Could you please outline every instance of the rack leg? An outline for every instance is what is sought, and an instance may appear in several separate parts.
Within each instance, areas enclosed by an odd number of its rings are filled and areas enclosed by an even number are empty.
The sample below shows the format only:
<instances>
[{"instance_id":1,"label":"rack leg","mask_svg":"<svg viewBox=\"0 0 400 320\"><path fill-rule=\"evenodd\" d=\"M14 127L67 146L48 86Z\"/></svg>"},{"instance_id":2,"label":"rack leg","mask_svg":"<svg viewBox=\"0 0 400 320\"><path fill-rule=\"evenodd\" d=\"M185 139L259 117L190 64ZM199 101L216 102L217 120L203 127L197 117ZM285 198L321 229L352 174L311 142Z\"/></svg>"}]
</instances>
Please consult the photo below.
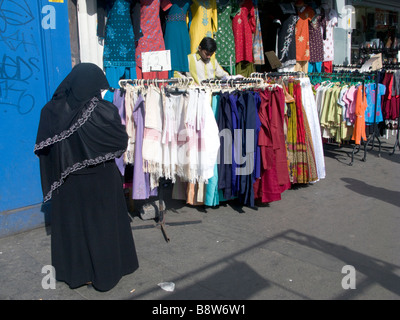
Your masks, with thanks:
<instances>
[{"instance_id":1,"label":"rack leg","mask_svg":"<svg viewBox=\"0 0 400 320\"><path fill-rule=\"evenodd\" d=\"M396 141L393 147L393 151L389 154L392 155L395 153L396 149L396 147L398 147L400 151L399 133L399 129L398 127L396 137Z\"/></svg>"},{"instance_id":2,"label":"rack leg","mask_svg":"<svg viewBox=\"0 0 400 320\"><path fill-rule=\"evenodd\" d=\"M364 141L364 157L362 159L362 161L366 162L364 161L366 161L367 151L367 147L369 142L369 138L365 143Z\"/></svg>"},{"instance_id":3,"label":"rack leg","mask_svg":"<svg viewBox=\"0 0 400 320\"><path fill-rule=\"evenodd\" d=\"M349 166L352 166L354 161L354 155L359 152L360 145L359 147L359 145L355 145L353 148L353 149L351 157L351 163L350 161ZM357 151L355 150L358 149Z\"/></svg>"}]
</instances>

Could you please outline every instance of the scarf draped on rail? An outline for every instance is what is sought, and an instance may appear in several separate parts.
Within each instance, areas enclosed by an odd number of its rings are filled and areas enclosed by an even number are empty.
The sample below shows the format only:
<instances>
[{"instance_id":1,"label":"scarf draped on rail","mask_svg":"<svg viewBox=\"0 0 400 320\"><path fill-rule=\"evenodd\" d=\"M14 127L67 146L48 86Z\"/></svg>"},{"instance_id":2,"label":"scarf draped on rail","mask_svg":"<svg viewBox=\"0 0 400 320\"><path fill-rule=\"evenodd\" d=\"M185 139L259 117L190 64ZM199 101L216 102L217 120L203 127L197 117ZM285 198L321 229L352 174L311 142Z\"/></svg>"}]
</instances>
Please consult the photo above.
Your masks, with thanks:
<instances>
[{"instance_id":1,"label":"scarf draped on rail","mask_svg":"<svg viewBox=\"0 0 400 320\"><path fill-rule=\"evenodd\" d=\"M34 152L39 157L42 188L44 198L44 202L50 200L54 191L61 186L70 174L86 167L96 165L117 158L123 154L127 146L127 134L116 107L111 103L101 98L101 90L110 87L102 70L94 64L88 63L82 63L75 66L58 87L53 95L52 99L42 108Z\"/></svg>"}]
</instances>

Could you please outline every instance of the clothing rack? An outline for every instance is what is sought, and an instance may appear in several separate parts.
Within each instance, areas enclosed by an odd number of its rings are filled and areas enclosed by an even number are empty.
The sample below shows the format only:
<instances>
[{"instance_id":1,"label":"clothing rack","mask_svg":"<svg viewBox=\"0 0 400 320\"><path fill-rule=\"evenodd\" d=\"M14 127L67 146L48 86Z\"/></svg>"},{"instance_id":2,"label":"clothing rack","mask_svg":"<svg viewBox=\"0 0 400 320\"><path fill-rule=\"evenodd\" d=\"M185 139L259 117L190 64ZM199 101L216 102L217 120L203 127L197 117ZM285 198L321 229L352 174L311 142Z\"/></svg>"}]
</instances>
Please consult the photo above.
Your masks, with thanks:
<instances>
[{"instance_id":1,"label":"clothing rack","mask_svg":"<svg viewBox=\"0 0 400 320\"><path fill-rule=\"evenodd\" d=\"M396 149L396 147L398 147L400 151L399 133L400 117L400 103L398 107L399 111L399 116L397 119L397 127L396 140L393 146L393 151L389 154L392 155L395 153ZM390 69L386 71L399 70L400 68L400 63L384 63L383 65L383 69Z\"/></svg>"},{"instance_id":2,"label":"clothing rack","mask_svg":"<svg viewBox=\"0 0 400 320\"><path fill-rule=\"evenodd\" d=\"M372 134L367 141L364 147L364 151L368 145L371 140L372 144L371 151L374 147L374 143L375 139L376 138L379 144L379 150L378 157L380 157L381 149L381 142L377 133L376 115L377 105L379 86L379 77L380 71L376 71L375 80L375 98L374 115L373 130ZM363 161L366 161L366 151L364 157Z\"/></svg>"},{"instance_id":3,"label":"clothing rack","mask_svg":"<svg viewBox=\"0 0 400 320\"><path fill-rule=\"evenodd\" d=\"M297 76L302 78L307 76L307 74L301 71L289 71L285 72L265 72L261 73L255 72L251 74L251 77L266 79L276 77L292 77Z\"/></svg>"},{"instance_id":4,"label":"clothing rack","mask_svg":"<svg viewBox=\"0 0 400 320\"><path fill-rule=\"evenodd\" d=\"M201 81L201 85L231 85L248 84L252 84L254 83L259 84L263 83L263 80L259 78L255 78L249 77L251 78L245 78L227 79L223 80L213 79L208 79Z\"/></svg>"},{"instance_id":5,"label":"clothing rack","mask_svg":"<svg viewBox=\"0 0 400 320\"><path fill-rule=\"evenodd\" d=\"M308 73L308 75L311 79L310 80L312 83L312 78L316 77L320 81L323 79L327 79L333 81L361 81L361 84L364 91L365 82L373 80L371 79L376 76L376 82L379 79L377 75L372 73L362 73L357 70L353 72L344 72L320 73ZM366 161L367 147L372 138L373 143L376 132L376 115L377 101L375 98L374 115L374 128L373 135L365 142L361 137L361 140L364 144L364 156L361 161ZM352 151L351 156L351 161L348 165L352 166L354 161L354 155L360 151L360 145L355 144ZM380 155L381 145L379 138L377 137L379 144L379 153ZM349 69L354 69L354 66L344 66ZM376 96L378 92L378 88L376 88Z\"/></svg>"},{"instance_id":6,"label":"clothing rack","mask_svg":"<svg viewBox=\"0 0 400 320\"><path fill-rule=\"evenodd\" d=\"M168 184L165 178L159 178L158 195L158 200L153 202L149 205L142 205L143 216L149 216L153 218L156 222L156 228L160 228L163 236L166 242L170 242L170 239L167 234L165 222L166 206L164 199L164 189ZM194 83L194 79L191 77L185 77L181 78L157 79L123 79L119 80L119 86L124 90L127 85L140 86L144 86L164 84L176 84L184 86L188 86ZM199 223L202 221L188 221L184 222L175 222L168 225L183 225L188 224ZM147 227L154 227L152 226L144 226Z\"/></svg>"},{"instance_id":7,"label":"clothing rack","mask_svg":"<svg viewBox=\"0 0 400 320\"><path fill-rule=\"evenodd\" d=\"M348 65L342 64L334 64L333 67L334 68L352 69L359 69L363 66L362 65L358 64L346 64Z\"/></svg>"},{"instance_id":8,"label":"clothing rack","mask_svg":"<svg viewBox=\"0 0 400 320\"><path fill-rule=\"evenodd\" d=\"M194 79L191 77L184 77L180 78L158 79L123 79L119 80L119 85L121 88L126 86L126 84L137 85L145 86L146 85L168 84L190 85L194 84Z\"/></svg>"}]
</instances>

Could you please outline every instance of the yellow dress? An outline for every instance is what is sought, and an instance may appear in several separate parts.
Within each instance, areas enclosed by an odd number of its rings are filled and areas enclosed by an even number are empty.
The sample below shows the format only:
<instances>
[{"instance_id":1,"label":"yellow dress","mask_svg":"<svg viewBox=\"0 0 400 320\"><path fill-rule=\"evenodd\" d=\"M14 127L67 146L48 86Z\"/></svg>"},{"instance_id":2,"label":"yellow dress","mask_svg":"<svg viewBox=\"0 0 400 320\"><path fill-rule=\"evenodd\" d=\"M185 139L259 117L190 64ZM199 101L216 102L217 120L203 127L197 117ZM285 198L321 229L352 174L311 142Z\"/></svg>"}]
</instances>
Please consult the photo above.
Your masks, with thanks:
<instances>
[{"instance_id":1,"label":"yellow dress","mask_svg":"<svg viewBox=\"0 0 400 320\"><path fill-rule=\"evenodd\" d=\"M191 19L189 32L191 44L191 53L195 53L202 39L207 36L213 38L216 32L218 27L217 22L217 9L216 0L192 0L191 11Z\"/></svg>"}]
</instances>

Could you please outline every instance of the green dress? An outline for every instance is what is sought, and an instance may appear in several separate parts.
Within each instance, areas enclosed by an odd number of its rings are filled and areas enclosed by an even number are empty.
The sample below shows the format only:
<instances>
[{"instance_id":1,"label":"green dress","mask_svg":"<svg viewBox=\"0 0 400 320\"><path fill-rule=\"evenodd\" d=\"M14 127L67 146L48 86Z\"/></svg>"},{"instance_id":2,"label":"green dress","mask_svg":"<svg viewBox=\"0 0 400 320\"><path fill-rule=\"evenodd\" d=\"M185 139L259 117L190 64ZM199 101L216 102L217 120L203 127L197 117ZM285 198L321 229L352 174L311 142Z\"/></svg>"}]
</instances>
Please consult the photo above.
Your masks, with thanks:
<instances>
[{"instance_id":1,"label":"green dress","mask_svg":"<svg viewBox=\"0 0 400 320\"><path fill-rule=\"evenodd\" d=\"M219 1L217 5L218 27L215 37L217 44L216 58L220 65L225 69L231 74L234 75L235 73L235 65L236 61L235 54L235 44L233 32L232 27L232 17L237 14L238 9L233 6L231 0L225 1Z\"/></svg>"}]
</instances>

